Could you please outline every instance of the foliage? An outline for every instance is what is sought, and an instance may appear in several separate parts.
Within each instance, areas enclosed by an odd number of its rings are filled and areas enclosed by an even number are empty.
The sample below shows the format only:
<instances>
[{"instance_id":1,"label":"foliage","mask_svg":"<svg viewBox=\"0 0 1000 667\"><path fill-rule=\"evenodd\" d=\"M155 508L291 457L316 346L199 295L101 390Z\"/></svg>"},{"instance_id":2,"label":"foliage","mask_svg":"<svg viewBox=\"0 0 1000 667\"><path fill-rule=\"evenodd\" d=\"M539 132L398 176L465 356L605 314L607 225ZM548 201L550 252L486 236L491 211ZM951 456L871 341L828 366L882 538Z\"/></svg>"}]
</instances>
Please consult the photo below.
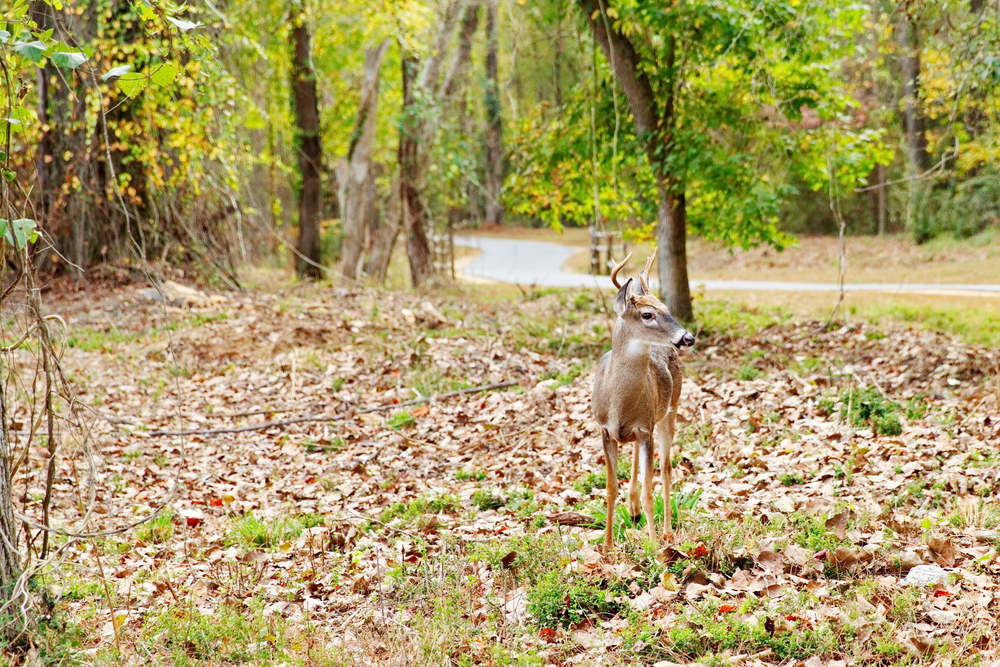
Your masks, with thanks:
<instances>
[{"instance_id":1,"label":"foliage","mask_svg":"<svg viewBox=\"0 0 1000 667\"><path fill-rule=\"evenodd\" d=\"M878 435L899 435L902 431L902 426L896 413L901 409L898 403L888 400L878 388L866 387L846 389L841 392L840 402L843 413L846 414L851 424L857 427L871 427Z\"/></svg>"}]
</instances>

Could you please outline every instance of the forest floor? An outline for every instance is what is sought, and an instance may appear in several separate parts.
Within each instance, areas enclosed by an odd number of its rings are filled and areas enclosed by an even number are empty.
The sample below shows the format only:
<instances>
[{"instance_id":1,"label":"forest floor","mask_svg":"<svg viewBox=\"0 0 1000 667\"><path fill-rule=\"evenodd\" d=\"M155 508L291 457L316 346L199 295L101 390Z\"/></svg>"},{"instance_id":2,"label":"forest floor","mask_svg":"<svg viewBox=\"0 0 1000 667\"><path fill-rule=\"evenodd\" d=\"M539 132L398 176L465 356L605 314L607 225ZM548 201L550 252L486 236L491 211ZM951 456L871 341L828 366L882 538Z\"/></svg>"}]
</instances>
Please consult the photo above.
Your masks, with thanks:
<instances>
[{"instance_id":1,"label":"forest floor","mask_svg":"<svg viewBox=\"0 0 1000 667\"><path fill-rule=\"evenodd\" d=\"M651 544L622 508L616 519L617 550L602 555L604 463L589 403L592 364L609 343L608 293L541 290L516 298L487 298L460 287L427 294L307 286L226 296L208 307L181 310L141 301L133 285L97 290L53 290L47 307L67 323L61 361L76 400L74 418L61 422L51 522L71 533L104 531L98 540L53 536L54 556L41 563L36 533L31 547L47 620L25 664L298 665L974 665L1000 660L999 507L1000 349L972 346L944 333L857 323L831 327L766 310L700 301L698 345L683 352L685 378L675 458L678 529L668 543ZM15 479L19 512L38 520L44 492L45 447L36 441ZM35 355L19 348L8 359L22 380L9 390L13 445L28 427ZM908 571L926 563L948 572L936 585L904 585ZM463 390L428 402L412 401Z\"/></svg>"}]
</instances>

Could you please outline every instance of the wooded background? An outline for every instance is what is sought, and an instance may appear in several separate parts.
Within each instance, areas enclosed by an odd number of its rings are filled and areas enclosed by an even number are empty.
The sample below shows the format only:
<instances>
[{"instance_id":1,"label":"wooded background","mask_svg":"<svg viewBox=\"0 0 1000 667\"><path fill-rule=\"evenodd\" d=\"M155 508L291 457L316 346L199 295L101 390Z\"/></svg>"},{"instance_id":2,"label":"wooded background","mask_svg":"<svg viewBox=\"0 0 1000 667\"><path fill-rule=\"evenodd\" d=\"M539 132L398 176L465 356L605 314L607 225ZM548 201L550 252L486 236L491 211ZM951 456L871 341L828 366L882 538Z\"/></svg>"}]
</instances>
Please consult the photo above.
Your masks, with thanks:
<instances>
[{"instance_id":1,"label":"wooded background","mask_svg":"<svg viewBox=\"0 0 1000 667\"><path fill-rule=\"evenodd\" d=\"M4 153L6 217L36 219L50 246L36 260L54 269L139 259L202 265L236 284L236 266L294 245L299 274L319 277L327 266L352 279L383 278L395 240L404 237L414 285L432 276L427 236L444 228L516 221L555 226L586 225L625 230L636 239L657 237L668 305L689 318L684 237L691 232L730 246L787 245L795 233L911 234L918 243L941 233L972 236L995 221L1000 204L996 173L996 115L998 3L981 0L847 2L839 0L538 1L246 2L175 4L168 2L18 0L3 11L0 57L4 64L8 149Z\"/></svg>"}]
</instances>

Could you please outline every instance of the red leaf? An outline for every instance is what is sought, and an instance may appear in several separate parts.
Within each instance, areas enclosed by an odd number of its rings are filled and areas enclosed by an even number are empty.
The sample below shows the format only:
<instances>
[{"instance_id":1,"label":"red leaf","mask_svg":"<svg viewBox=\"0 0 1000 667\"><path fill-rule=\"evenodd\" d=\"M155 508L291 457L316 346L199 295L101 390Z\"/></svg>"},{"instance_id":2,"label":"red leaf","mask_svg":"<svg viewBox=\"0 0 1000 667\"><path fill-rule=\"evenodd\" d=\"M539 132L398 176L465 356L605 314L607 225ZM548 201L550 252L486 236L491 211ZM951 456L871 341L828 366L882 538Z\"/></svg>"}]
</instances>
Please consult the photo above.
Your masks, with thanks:
<instances>
[{"instance_id":1,"label":"red leaf","mask_svg":"<svg viewBox=\"0 0 1000 667\"><path fill-rule=\"evenodd\" d=\"M306 478L305 482L308 484L314 483L316 480L317 479L313 476L310 476Z\"/></svg>"},{"instance_id":2,"label":"red leaf","mask_svg":"<svg viewBox=\"0 0 1000 667\"><path fill-rule=\"evenodd\" d=\"M955 595L953 593L947 590L943 589L939 589L934 591L934 597L943 597Z\"/></svg>"},{"instance_id":3,"label":"red leaf","mask_svg":"<svg viewBox=\"0 0 1000 667\"><path fill-rule=\"evenodd\" d=\"M556 633L554 629L550 628L542 628L539 632L540 636L546 638L554 637Z\"/></svg>"},{"instance_id":4,"label":"red leaf","mask_svg":"<svg viewBox=\"0 0 1000 667\"><path fill-rule=\"evenodd\" d=\"M186 518L186 525L189 527L196 527L202 523L202 519L198 517L190 516Z\"/></svg>"},{"instance_id":5,"label":"red leaf","mask_svg":"<svg viewBox=\"0 0 1000 667\"><path fill-rule=\"evenodd\" d=\"M213 498L209 501L210 505L218 507L223 506L224 502L221 498Z\"/></svg>"},{"instance_id":6,"label":"red leaf","mask_svg":"<svg viewBox=\"0 0 1000 667\"><path fill-rule=\"evenodd\" d=\"M707 555L709 552L708 548L703 543L699 543L694 550L693 553L694 556L698 557Z\"/></svg>"},{"instance_id":7,"label":"red leaf","mask_svg":"<svg viewBox=\"0 0 1000 667\"><path fill-rule=\"evenodd\" d=\"M736 605L728 604L724 604L718 609L718 613L728 613L733 612L737 609Z\"/></svg>"}]
</instances>

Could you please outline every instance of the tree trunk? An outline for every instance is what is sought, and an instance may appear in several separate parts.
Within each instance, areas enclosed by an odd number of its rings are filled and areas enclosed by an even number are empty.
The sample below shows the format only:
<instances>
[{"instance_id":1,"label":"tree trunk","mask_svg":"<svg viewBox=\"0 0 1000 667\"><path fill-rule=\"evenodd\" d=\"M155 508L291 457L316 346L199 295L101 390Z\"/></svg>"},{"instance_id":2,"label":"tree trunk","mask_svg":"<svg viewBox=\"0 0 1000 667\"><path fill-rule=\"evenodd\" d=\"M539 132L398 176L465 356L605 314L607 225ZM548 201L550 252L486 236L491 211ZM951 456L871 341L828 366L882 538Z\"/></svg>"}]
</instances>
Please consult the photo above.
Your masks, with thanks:
<instances>
[{"instance_id":1,"label":"tree trunk","mask_svg":"<svg viewBox=\"0 0 1000 667\"><path fill-rule=\"evenodd\" d=\"M13 513L13 496L11 482L11 463L12 459L8 435L8 420L6 400L3 384L0 381L0 605L7 610L7 605L13 602L13 589L21 570L21 559L16 547L18 530ZM14 627L0 628L0 635L9 640L12 633L17 633L18 629L16 619ZM6 625L10 617L19 618L15 604L15 610L3 614L9 618L2 623Z\"/></svg>"},{"instance_id":2,"label":"tree trunk","mask_svg":"<svg viewBox=\"0 0 1000 667\"><path fill-rule=\"evenodd\" d=\"M659 290L661 299L676 318L683 322L693 322L693 314L687 268L686 249L686 200L683 183L661 178L658 188L660 199L658 212L657 241L659 248L658 260Z\"/></svg>"},{"instance_id":3,"label":"tree trunk","mask_svg":"<svg viewBox=\"0 0 1000 667\"><path fill-rule=\"evenodd\" d=\"M322 273L319 225L323 202L321 173L322 165L322 151L319 130L319 119L316 77L311 65L310 50L310 36L303 11L299 10L292 18L295 24L293 31L293 85L299 165L302 181L299 193L299 233L297 245L297 274L304 278L321 278Z\"/></svg>"},{"instance_id":4,"label":"tree trunk","mask_svg":"<svg viewBox=\"0 0 1000 667\"><path fill-rule=\"evenodd\" d=\"M364 75L358 112L348 156L347 178L342 220L344 233L340 269L341 274L356 281L360 276L361 262L363 258L366 230L374 225L371 216L374 211L374 181L370 162L375 139L379 77L382 62L389 43L386 38L378 47L367 49Z\"/></svg>"},{"instance_id":5,"label":"tree trunk","mask_svg":"<svg viewBox=\"0 0 1000 667\"><path fill-rule=\"evenodd\" d=\"M425 230L424 210L420 192L419 142L420 126L419 111L416 107L414 84L417 60L404 52L401 62L402 68L403 104L398 151L400 200L402 224L405 230L412 285L417 288L432 276L433 270L429 245Z\"/></svg>"},{"instance_id":6,"label":"tree trunk","mask_svg":"<svg viewBox=\"0 0 1000 667\"><path fill-rule=\"evenodd\" d=\"M608 3L596 0L578 0L588 23L632 109L636 134L645 141L648 158L658 179L658 193L660 201L657 223L657 239L659 246L658 268L660 280L660 296L673 315L684 322L693 321L693 311L687 274L686 253L686 203L683 180L667 172L664 165L671 149L670 133L673 127L673 92L668 92L662 115L648 78L641 68L638 54L627 37L613 29L614 20L606 15ZM671 46L667 69L673 69L673 37L669 36Z\"/></svg>"},{"instance_id":7,"label":"tree trunk","mask_svg":"<svg viewBox=\"0 0 1000 667\"><path fill-rule=\"evenodd\" d=\"M897 33L900 47L901 67L903 80L904 124L907 140L911 169L915 172L925 172L930 166L930 159L927 148L925 119L919 107L921 61L920 60L919 34L915 21L900 10L897 22Z\"/></svg>"},{"instance_id":8,"label":"tree trunk","mask_svg":"<svg viewBox=\"0 0 1000 667\"><path fill-rule=\"evenodd\" d=\"M365 264L365 274L382 284L385 279L392 252L395 246L401 224L401 216L399 190L399 181L397 177L392 184L388 203L385 208L382 225L376 229L372 235L370 252Z\"/></svg>"},{"instance_id":9,"label":"tree trunk","mask_svg":"<svg viewBox=\"0 0 1000 667\"><path fill-rule=\"evenodd\" d=\"M458 47L442 87L444 100L448 101L452 100L465 83L473 45L473 38L478 27L480 5L473 2L466 6L459 34ZM465 113L465 104L463 100L459 102L461 113Z\"/></svg>"},{"instance_id":10,"label":"tree trunk","mask_svg":"<svg viewBox=\"0 0 1000 667\"><path fill-rule=\"evenodd\" d=\"M486 23L486 37L487 45L486 64L487 76L485 98L485 107L487 123L485 148L486 158L486 224L501 224L503 217L503 209L499 201L502 187L503 173L502 125L498 81L498 48L496 30L497 0L487 0Z\"/></svg>"}]
</instances>

